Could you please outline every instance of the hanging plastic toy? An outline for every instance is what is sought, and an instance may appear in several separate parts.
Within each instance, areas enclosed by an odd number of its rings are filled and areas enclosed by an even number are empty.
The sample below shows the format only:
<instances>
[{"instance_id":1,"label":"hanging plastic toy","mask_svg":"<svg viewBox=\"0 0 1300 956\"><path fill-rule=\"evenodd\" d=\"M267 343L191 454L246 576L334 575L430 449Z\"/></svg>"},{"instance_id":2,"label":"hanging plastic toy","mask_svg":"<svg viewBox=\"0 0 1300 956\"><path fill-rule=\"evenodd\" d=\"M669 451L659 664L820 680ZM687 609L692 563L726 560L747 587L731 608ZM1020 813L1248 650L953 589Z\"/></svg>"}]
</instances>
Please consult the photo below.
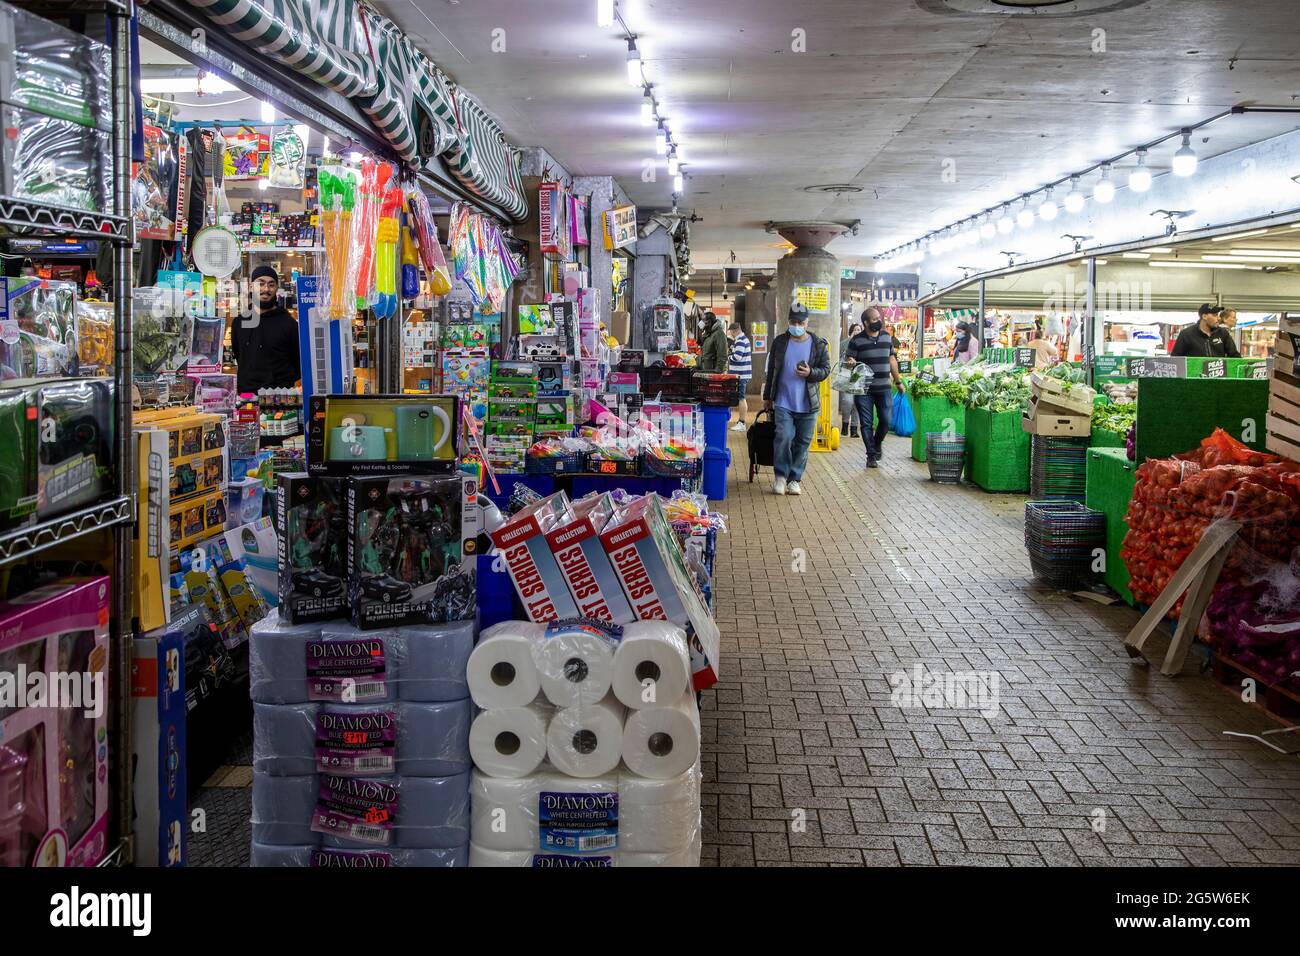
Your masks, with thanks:
<instances>
[{"instance_id":1,"label":"hanging plastic toy","mask_svg":"<svg viewBox=\"0 0 1300 956\"><path fill-rule=\"evenodd\" d=\"M360 261L356 277L355 296L357 309L362 310L370 305L375 279L375 264L374 257L380 202L393 170L389 164L368 159L363 161L359 201L360 205L360 215L356 225L354 240L360 252Z\"/></svg>"},{"instance_id":2,"label":"hanging plastic toy","mask_svg":"<svg viewBox=\"0 0 1300 956\"><path fill-rule=\"evenodd\" d=\"M324 314L327 319L349 319L354 311L348 293L354 283L350 281L349 264L355 261L352 255L352 222L357 182L350 172L321 169L319 176L322 228L327 267L323 280L321 300L325 305Z\"/></svg>"},{"instance_id":3,"label":"hanging plastic toy","mask_svg":"<svg viewBox=\"0 0 1300 956\"><path fill-rule=\"evenodd\" d=\"M376 297L373 310L378 318L389 318L397 313L397 247L400 236L400 230L398 216L403 196L402 190L394 185L385 191L380 208L377 230L375 263L376 281Z\"/></svg>"},{"instance_id":4,"label":"hanging plastic toy","mask_svg":"<svg viewBox=\"0 0 1300 956\"><path fill-rule=\"evenodd\" d=\"M403 225L401 232L401 292L403 299L414 299L420 292L419 270L419 259L411 228L407 225Z\"/></svg>"}]
</instances>

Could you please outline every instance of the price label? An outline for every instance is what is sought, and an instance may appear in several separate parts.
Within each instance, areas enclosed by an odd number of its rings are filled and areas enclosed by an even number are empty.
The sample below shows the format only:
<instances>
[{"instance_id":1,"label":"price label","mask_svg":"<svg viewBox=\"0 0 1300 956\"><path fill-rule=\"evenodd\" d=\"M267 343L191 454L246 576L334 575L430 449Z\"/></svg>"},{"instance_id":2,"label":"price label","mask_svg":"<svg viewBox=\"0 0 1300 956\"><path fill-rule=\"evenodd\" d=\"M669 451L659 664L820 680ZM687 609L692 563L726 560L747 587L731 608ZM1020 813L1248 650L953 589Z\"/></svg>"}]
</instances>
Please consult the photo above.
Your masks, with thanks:
<instances>
[{"instance_id":1,"label":"price label","mask_svg":"<svg viewBox=\"0 0 1300 956\"><path fill-rule=\"evenodd\" d=\"M1215 359L1206 362L1202 369L1202 378L1227 378L1227 372L1226 360L1220 359Z\"/></svg>"},{"instance_id":2,"label":"price label","mask_svg":"<svg viewBox=\"0 0 1300 956\"><path fill-rule=\"evenodd\" d=\"M911 360L898 360L899 370L900 374L911 374L912 370L912 364Z\"/></svg>"},{"instance_id":3,"label":"price label","mask_svg":"<svg viewBox=\"0 0 1300 956\"><path fill-rule=\"evenodd\" d=\"M1300 377L1300 334L1287 332L1293 351L1291 374L1296 377Z\"/></svg>"},{"instance_id":4,"label":"price label","mask_svg":"<svg viewBox=\"0 0 1300 956\"><path fill-rule=\"evenodd\" d=\"M1014 349L1013 362L1015 367L1020 368L1031 368L1035 367L1037 354L1035 349L1024 347L1018 347Z\"/></svg>"},{"instance_id":5,"label":"price label","mask_svg":"<svg viewBox=\"0 0 1300 956\"><path fill-rule=\"evenodd\" d=\"M1085 366L1090 366L1096 361L1096 350L1094 345L1084 345L1082 351L1083 362Z\"/></svg>"},{"instance_id":6,"label":"price label","mask_svg":"<svg viewBox=\"0 0 1300 956\"><path fill-rule=\"evenodd\" d=\"M918 376L919 380L925 383L935 383L938 379L934 374L928 371L921 371Z\"/></svg>"},{"instance_id":7,"label":"price label","mask_svg":"<svg viewBox=\"0 0 1300 956\"><path fill-rule=\"evenodd\" d=\"M1133 377L1168 378L1175 378L1186 377L1186 361L1184 357L1163 356L1129 359L1129 374Z\"/></svg>"},{"instance_id":8,"label":"price label","mask_svg":"<svg viewBox=\"0 0 1300 956\"><path fill-rule=\"evenodd\" d=\"M599 463L599 472L603 474L614 474L617 470L617 466L615 462L609 461L603 461Z\"/></svg>"}]
</instances>

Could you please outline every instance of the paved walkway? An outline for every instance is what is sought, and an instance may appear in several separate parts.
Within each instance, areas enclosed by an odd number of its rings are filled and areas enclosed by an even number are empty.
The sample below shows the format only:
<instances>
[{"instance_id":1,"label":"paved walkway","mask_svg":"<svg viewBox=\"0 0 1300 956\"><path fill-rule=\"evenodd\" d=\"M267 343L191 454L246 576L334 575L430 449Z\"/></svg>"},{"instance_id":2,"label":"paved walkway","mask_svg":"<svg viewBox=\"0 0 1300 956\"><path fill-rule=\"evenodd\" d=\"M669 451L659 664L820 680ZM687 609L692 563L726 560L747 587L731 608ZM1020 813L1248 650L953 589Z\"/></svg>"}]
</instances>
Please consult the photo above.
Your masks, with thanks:
<instances>
[{"instance_id":1,"label":"paved walkway","mask_svg":"<svg viewBox=\"0 0 1300 956\"><path fill-rule=\"evenodd\" d=\"M931 483L925 466L909 460L909 442L890 436L882 468L868 472L856 439L834 453L814 455L799 498L773 496L769 468L753 486L747 483L743 436L735 437L729 498L720 505L732 527L720 548L716 590L723 641L723 680L705 700L705 865L867 864L1118 865L1300 864L1300 759L1221 733L1277 726L1197 673L1198 654L1176 680L1131 666L1120 642L1138 615L1126 607L1105 607L1035 586L1022 540L1024 498ZM999 677L998 713L893 704L890 675L996 671ZM1278 735L1284 746L1300 747L1298 736Z\"/></svg>"}]
</instances>

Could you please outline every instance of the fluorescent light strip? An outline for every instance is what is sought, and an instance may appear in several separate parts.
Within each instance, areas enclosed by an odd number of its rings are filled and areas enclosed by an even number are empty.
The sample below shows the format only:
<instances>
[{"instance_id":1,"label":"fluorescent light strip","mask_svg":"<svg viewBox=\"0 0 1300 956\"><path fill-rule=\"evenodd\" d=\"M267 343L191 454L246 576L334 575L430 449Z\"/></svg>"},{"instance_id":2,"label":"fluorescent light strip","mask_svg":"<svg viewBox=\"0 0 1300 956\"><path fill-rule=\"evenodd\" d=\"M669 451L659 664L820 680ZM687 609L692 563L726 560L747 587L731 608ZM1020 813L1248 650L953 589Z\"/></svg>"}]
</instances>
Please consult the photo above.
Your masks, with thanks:
<instances>
[{"instance_id":1,"label":"fluorescent light strip","mask_svg":"<svg viewBox=\"0 0 1300 956\"><path fill-rule=\"evenodd\" d=\"M1209 241L1216 242L1232 241L1253 236L1264 235L1270 231L1267 229L1259 229L1251 231L1228 235L1214 237Z\"/></svg>"},{"instance_id":2,"label":"fluorescent light strip","mask_svg":"<svg viewBox=\"0 0 1300 956\"><path fill-rule=\"evenodd\" d=\"M1149 267L1162 268L1220 269L1263 271L1263 266L1228 263L1194 263L1186 262L1154 261L1147 263Z\"/></svg>"},{"instance_id":3,"label":"fluorescent light strip","mask_svg":"<svg viewBox=\"0 0 1300 956\"><path fill-rule=\"evenodd\" d=\"M1249 262L1283 264L1300 264L1300 257L1268 256L1203 255L1201 260L1209 262L1223 262L1227 263L1238 262Z\"/></svg>"},{"instance_id":4,"label":"fluorescent light strip","mask_svg":"<svg viewBox=\"0 0 1300 956\"><path fill-rule=\"evenodd\" d=\"M1234 256L1257 256L1280 257L1300 257L1300 250L1279 249L1275 250L1258 248L1234 248L1229 250L1229 253Z\"/></svg>"},{"instance_id":5,"label":"fluorescent light strip","mask_svg":"<svg viewBox=\"0 0 1300 956\"><path fill-rule=\"evenodd\" d=\"M1122 252L1122 258L1129 259L1146 260L1150 258L1150 253L1142 252Z\"/></svg>"}]
</instances>

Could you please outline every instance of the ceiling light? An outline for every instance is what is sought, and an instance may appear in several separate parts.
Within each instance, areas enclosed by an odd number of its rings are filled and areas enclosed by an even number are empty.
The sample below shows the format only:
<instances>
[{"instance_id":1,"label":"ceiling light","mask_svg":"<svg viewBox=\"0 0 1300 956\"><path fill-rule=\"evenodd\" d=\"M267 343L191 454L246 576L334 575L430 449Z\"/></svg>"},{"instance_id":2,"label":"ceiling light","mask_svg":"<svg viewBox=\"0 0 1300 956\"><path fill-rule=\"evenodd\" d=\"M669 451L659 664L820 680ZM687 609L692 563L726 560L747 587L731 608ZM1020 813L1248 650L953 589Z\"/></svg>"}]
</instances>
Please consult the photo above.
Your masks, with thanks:
<instances>
[{"instance_id":1,"label":"ceiling light","mask_svg":"<svg viewBox=\"0 0 1300 956\"><path fill-rule=\"evenodd\" d=\"M1064 205L1067 212L1071 214L1077 214L1083 210L1085 203L1085 198L1079 187L1080 180L1078 175L1071 177L1071 188L1064 201Z\"/></svg>"},{"instance_id":2,"label":"ceiling light","mask_svg":"<svg viewBox=\"0 0 1300 956\"><path fill-rule=\"evenodd\" d=\"M662 120L660 120L657 128L655 140L655 147L657 155L665 155L667 152L667 134L666 129Z\"/></svg>"},{"instance_id":3,"label":"ceiling light","mask_svg":"<svg viewBox=\"0 0 1300 956\"><path fill-rule=\"evenodd\" d=\"M276 118L275 108L272 104L265 102L260 102L260 114L262 123L273 123Z\"/></svg>"},{"instance_id":4,"label":"ceiling light","mask_svg":"<svg viewBox=\"0 0 1300 956\"><path fill-rule=\"evenodd\" d=\"M641 67L641 60L634 38L628 38L627 43L628 47L626 60L627 76L629 84L635 87L642 87L644 83Z\"/></svg>"},{"instance_id":5,"label":"ceiling light","mask_svg":"<svg viewBox=\"0 0 1300 956\"><path fill-rule=\"evenodd\" d=\"M361 163L364 157L362 153L358 151L352 151L349 156L350 161L354 163Z\"/></svg>"},{"instance_id":6,"label":"ceiling light","mask_svg":"<svg viewBox=\"0 0 1300 956\"><path fill-rule=\"evenodd\" d=\"M263 191L267 190L269 186L269 183L268 179L263 177L258 179L258 188Z\"/></svg>"},{"instance_id":7,"label":"ceiling light","mask_svg":"<svg viewBox=\"0 0 1300 956\"><path fill-rule=\"evenodd\" d=\"M1170 268L1215 269L1228 269L1262 271L1264 266L1239 264L1174 262L1168 261L1153 261L1148 263L1148 267Z\"/></svg>"},{"instance_id":8,"label":"ceiling light","mask_svg":"<svg viewBox=\"0 0 1300 956\"><path fill-rule=\"evenodd\" d=\"M1268 228L1214 237L1209 241L1216 242L1220 242L1231 241L1265 234L1269 232Z\"/></svg>"},{"instance_id":9,"label":"ceiling light","mask_svg":"<svg viewBox=\"0 0 1300 956\"><path fill-rule=\"evenodd\" d=\"M1111 166L1107 163L1102 166L1100 179L1094 188L1093 197L1095 201L1101 204L1109 204L1115 196L1115 187L1111 177Z\"/></svg>"},{"instance_id":10,"label":"ceiling light","mask_svg":"<svg viewBox=\"0 0 1300 956\"><path fill-rule=\"evenodd\" d=\"M188 76L141 78L140 83L141 92L152 94L183 93L201 93L205 95L234 92L237 88L233 84L206 73L203 77L195 76Z\"/></svg>"},{"instance_id":11,"label":"ceiling light","mask_svg":"<svg viewBox=\"0 0 1300 956\"><path fill-rule=\"evenodd\" d=\"M1283 256L1287 257L1296 256L1300 256L1300 251L1283 249L1276 250L1252 248L1233 248L1229 250L1232 255L1243 256L1257 256L1261 255L1270 256Z\"/></svg>"},{"instance_id":12,"label":"ceiling light","mask_svg":"<svg viewBox=\"0 0 1300 956\"><path fill-rule=\"evenodd\" d=\"M641 126L652 126L654 122L654 101L648 90L643 96L641 107Z\"/></svg>"},{"instance_id":13,"label":"ceiling light","mask_svg":"<svg viewBox=\"0 0 1300 956\"><path fill-rule=\"evenodd\" d=\"M1035 221L1035 216L1033 211L1030 207L1028 197L1024 197L1022 201L1022 207L1017 214L1016 221L1019 226L1026 229L1032 227Z\"/></svg>"},{"instance_id":14,"label":"ceiling light","mask_svg":"<svg viewBox=\"0 0 1300 956\"><path fill-rule=\"evenodd\" d=\"M1097 265L1100 266L1109 264L1109 260L1103 258L1101 259L1097 259L1096 262Z\"/></svg>"},{"instance_id":15,"label":"ceiling light","mask_svg":"<svg viewBox=\"0 0 1300 956\"><path fill-rule=\"evenodd\" d=\"M684 178L680 172L673 176L673 190L675 194L680 194L684 192Z\"/></svg>"},{"instance_id":16,"label":"ceiling light","mask_svg":"<svg viewBox=\"0 0 1300 956\"><path fill-rule=\"evenodd\" d=\"M1046 191L1045 198L1038 211L1040 217L1045 221L1052 221L1058 216L1058 208L1053 198L1053 189L1049 187Z\"/></svg>"},{"instance_id":17,"label":"ceiling light","mask_svg":"<svg viewBox=\"0 0 1300 956\"><path fill-rule=\"evenodd\" d=\"M1202 260L1212 262L1248 262L1300 264L1300 256L1284 254L1252 255L1202 255Z\"/></svg>"},{"instance_id":18,"label":"ceiling light","mask_svg":"<svg viewBox=\"0 0 1300 956\"><path fill-rule=\"evenodd\" d=\"M667 168L669 175L676 176L679 171L679 161L675 150L669 154L667 162Z\"/></svg>"},{"instance_id":19,"label":"ceiling light","mask_svg":"<svg viewBox=\"0 0 1300 956\"><path fill-rule=\"evenodd\" d=\"M597 0L597 27L606 28L613 26L614 22L614 0Z\"/></svg>"},{"instance_id":20,"label":"ceiling light","mask_svg":"<svg viewBox=\"0 0 1300 956\"><path fill-rule=\"evenodd\" d=\"M1190 143L1190 131L1184 130L1182 136L1182 146L1173 156L1172 171L1175 176L1184 177L1192 176L1196 171L1198 163L1197 156Z\"/></svg>"},{"instance_id":21,"label":"ceiling light","mask_svg":"<svg viewBox=\"0 0 1300 956\"><path fill-rule=\"evenodd\" d=\"M1001 209L1001 214L997 222L997 230L1004 235L1012 232L1015 227L1015 223L1010 214L1010 208L1008 204L1004 204Z\"/></svg>"},{"instance_id":22,"label":"ceiling light","mask_svg":"<svg viewBox=\"0 0 1300 956\"><path fill-rule=\"evenodd\" d=\"M310 138L310 127L305 124L296 124L293 128L301 141L304 156L306 154Z\"/></svg>"},{"instance_id":23,"label":"ceiling light","mask_svg":"<svg viewBox=\"0 0 1300 956\"><path fill-rule=\"evenodd\" d=\"M1146 260L1150 258L1150 253L1142 252L1126 252L1122 254L1122 258Z\"/></svg>"},{"instance_id":24,"label":"ceiling light","mask_svg":"<svg viewBox=\"0 0 1300 956\"><path fill-rule=\"evenodd\" d=\"M1144 193L1150 189L1152 182L1152 174L1145 164L1147 154L1145 149L1138 149L1137 154L1137 166L1129 174L1128 184L1131 191L1138 193Z\"/></svg>"}]
</instances>

